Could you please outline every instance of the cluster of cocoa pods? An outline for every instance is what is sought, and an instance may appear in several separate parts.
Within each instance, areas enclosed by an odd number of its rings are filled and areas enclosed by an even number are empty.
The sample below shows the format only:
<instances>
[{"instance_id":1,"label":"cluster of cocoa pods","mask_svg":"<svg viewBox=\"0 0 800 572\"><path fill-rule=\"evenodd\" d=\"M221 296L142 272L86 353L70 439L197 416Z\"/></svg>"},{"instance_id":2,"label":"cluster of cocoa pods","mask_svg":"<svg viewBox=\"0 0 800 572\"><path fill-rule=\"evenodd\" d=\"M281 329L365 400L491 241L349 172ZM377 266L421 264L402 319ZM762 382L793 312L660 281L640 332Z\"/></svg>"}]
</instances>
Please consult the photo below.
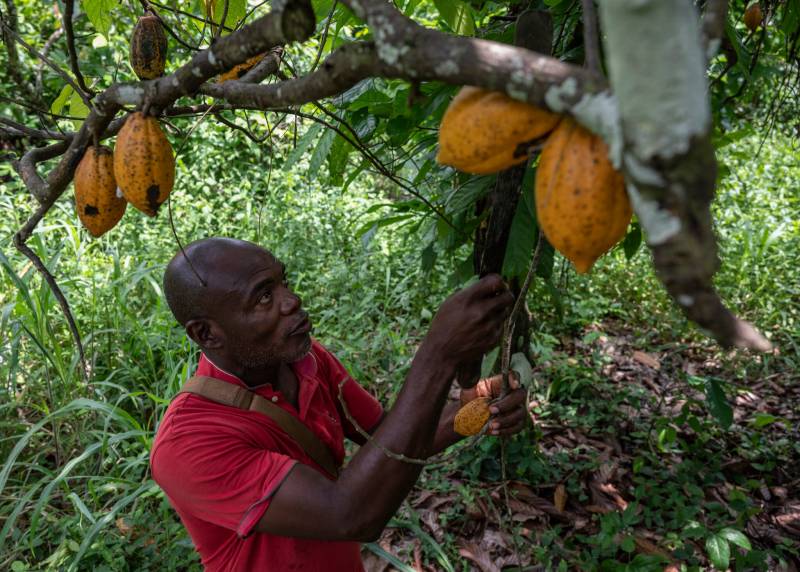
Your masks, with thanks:
<instances>
[{"instance_id":1,"label":"cluster of cocoa pods","mask_svg":"<svg viewBox=\"0 0 800 572\"><path fill-rule=\"evenodd\" d=\"M131 114L118 134L114 149L103 145L88 147L75 172L74 181L76 206L81 222L93 236L98 237L113 228L121 219L129 203L149 216L155 216L173 188L175 176L175 162L172 149L156 118L137 112ZM140 80L151 80L163 76L166 67L167 51L167 38L160 20L155 13L148 11L138 19L133 31L130 44L130 61L132 69ZM216 79L220 83L241 77L261 60L265 54L260 54L222 74Z\"/></svg>"},{"instance_id":2,"label":"cluster of cocoa pods","mask_svg":"<svg viewBox=\"0 0 800 572\"><path fill-rule=\"evenodd\" d=\"M467 173L478 174L495 173L528 160L531 149L542 148L535 181L535 198L538 223L550 244L572 262L579 273L588 272L597 259L625 236L632 214L623 176L609 161L607 147L601 138L588 131L572 119L511 98L504 94L467 86L462 89L451 102L440 124L438 161Z\"/></svg>"}]
</instances>

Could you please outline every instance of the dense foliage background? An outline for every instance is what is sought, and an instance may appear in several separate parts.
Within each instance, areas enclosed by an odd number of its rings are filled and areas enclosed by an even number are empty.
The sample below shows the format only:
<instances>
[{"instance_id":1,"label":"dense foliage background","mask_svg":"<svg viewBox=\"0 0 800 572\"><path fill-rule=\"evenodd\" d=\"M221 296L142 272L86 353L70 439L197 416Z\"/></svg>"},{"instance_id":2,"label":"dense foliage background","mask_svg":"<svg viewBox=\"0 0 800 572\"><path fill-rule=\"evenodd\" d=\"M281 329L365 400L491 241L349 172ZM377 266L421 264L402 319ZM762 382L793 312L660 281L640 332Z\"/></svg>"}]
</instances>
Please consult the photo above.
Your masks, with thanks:
<instances>
[{"instance_id":1,"label":"dense foliage background","mask_svg":"<svg viewBox=\"0 0 800 572\"><path fill-rule=\"evenodd\" d=\"M328 102L280 113L224 112L225 125L212 114L170 119L168 133L178 156L177 182L168 211L151 220L130 208L118 227L95 241L79 225L70 196L62 198L29 242L60 282L79 325L92 371L88 386L79 373L77 352L50 289L10 241L35 207L9 162L0 162L3 249L0 253L0 380L0 570L124 570L201 569L188 536L148 472L148 449L169 399L192 370L198 354L171 317L160 290L163 268L181 242L218 234L260 242L287 263L290 280L314 318L316 336L339 356L355 376L389 406L439 302L472 277L472 235L481 222L474 205L492 187L493 177L467 177L434 164L437 125L455 87L371 80ZM530 409L536 424L509 442L504 460L497 440L489 439L428 470L379 543L364 548L370 569L497 570L522 562L531 570L651 570L678 569L797 570L800 528L798 343L800 339L800 285L795 255L800 251L800 164L796 136L798 3L764 2L768 25L752 34L741 23L744 3L732 2L727 42L710 70L721 174L715 209L723 263L716 284L731 307L764 330L778 349L768 356L723 351L684 321L655 278L635 222L625 242L603 258L589 276L578 276L558 254L549 251L527 298L533 317ZM397 3L418 21L447 30L512 42L514 15L529 6L553 13L555 54L572 62L583 60L578 2L411 2ZM127 64L127 37L142 8L132 3L84 2L75 19L84 74L99 87L134 78ZM2 116L34 126L73 130L85 112L57 75L43 68L39 103L29 97L6 67L0 102ZM286 50L289 67L305 71L344 38L363 37L369 32L337 2L315 2L319 25L316 41ZM506 257L505 275L517 276L525 270L536 235L530 183L536 165L531 164ZM17 2L20 34L39 49L59 30L61 4ZM203 14L201 2L172 2L163 10L164 18L199 43L202 28L167 7ZM374 161L319 121L340 125L329 113L339 114ZM4 137L4 159L15 159L27 140ZM178 66L191 52L170 40L170 66ZM57 37L49 56L68 69L66 51ZM231 2L231 24L247 13Z\"/></svg>"}]
</instances>

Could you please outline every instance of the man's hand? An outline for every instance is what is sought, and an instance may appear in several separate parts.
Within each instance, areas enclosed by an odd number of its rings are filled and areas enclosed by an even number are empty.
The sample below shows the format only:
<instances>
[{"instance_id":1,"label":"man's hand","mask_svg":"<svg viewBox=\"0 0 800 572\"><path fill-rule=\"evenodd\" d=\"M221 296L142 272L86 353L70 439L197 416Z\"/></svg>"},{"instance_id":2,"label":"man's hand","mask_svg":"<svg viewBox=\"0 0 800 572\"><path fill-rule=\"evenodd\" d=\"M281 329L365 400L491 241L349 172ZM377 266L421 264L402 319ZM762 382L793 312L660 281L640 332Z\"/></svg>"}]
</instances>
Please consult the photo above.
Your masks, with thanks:
<instances>
[{"instance_id":1,"label":"man's hand","mask_svg":"<svg viewBox=\"0 0 800 572\"><path fill-rule=\"evenodd\" d=\"M503 323L513 307L514 298L508 287L499 275L493 274L483 278L471 286L457 292L446 299L438 309L422 347L433 352L437 359L446 362L453 368L481 359L482 355L498 344L501 336Z\"/></svg>"},{"instance_id":2,"label":"man's hand","mask_svg":"<svg viewBox=\"0 0 800 572\"><path fill-rule=\"evenodd\" d=\"M490 417L488 435L505 436L517 433L525 427L528 417L526 399L527 392L520 385L515 372L511 371L509 375L509 382L510 390L507 395L490 406ZM477 397L488 397L493 399L499 397L502 390L502 374L480 380L475 387L461 390L460 399L462 406Z\"/></svg>"}]
</instances>

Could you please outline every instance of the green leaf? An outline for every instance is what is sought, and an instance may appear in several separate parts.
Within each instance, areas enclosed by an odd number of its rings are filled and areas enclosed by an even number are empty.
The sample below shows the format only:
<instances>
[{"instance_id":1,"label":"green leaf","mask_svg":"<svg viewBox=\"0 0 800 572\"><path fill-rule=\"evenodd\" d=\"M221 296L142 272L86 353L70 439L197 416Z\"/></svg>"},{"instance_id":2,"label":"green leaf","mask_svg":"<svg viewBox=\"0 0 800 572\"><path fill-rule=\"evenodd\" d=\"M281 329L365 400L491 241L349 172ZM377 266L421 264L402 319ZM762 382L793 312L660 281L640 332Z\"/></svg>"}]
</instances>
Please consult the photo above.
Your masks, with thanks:
<instances>
[{"instance_id":1,"label":"green leaf","mask_svg":"<svg viewBox=\"0 0 800 572\"><path fill-rule=\"evenodd\" d=\"M518 352L511 356L510 365L510 369L517 373L520 381L521 387L526 388L532 386L533 378L532 367L524 353Z\"/></svg>"},{"instance_id":2,"label":"green leaf","mask_svg":"<svg viewBox=\"0 0 800 572\"><path fill-rule=\"evenodd\" d=\"M327 129L319 140L310 160L309 167L310 173L315 174L319 171L322 165L327 159L330 152L337 133L331 129Z\"/></svg>"},{"instance_id":3,"label":"green leaf","mask_svg":"<svg viewBox=\"0 0 800 572\"><path fill-rule=\"evenodd\" d=\"M82 0L82 6L88 18L98 33L107 37L112 23L111 15L111 11L119 4L118 0Z\"/></svg>"},{"instance_id":4,"label":"green leaf","mask_svg":"<svg viewBox=\"0 0 800 572\"><path fill-rule=\"evenodd\" d=\"M529 192L523 192L518 204L512 223L503 264L502 275L508 277L524 277L530 265L538 235L538 228L535 217L535 209L533 193ZM530 188L525 186L523 181L523 188Z\"/></svg>"},{"instance_id":5,"label":"green leaf","mask_svg":"<svg viewBox=\"0 0 800 572\"><path fill-rule=\"evenodd\" d=\"M640 247L642 242L642 234L640 225L637 223L633 223L631 229L626 236L623 243L623 247L627 261L630 260L636 253Z\"/></svg>"},{"instance_id":6,"label":"green leaf","mask_svg":"<svg viewBox=\"0 0 800 572\"><path fill-rule=\"evenodd\" d=\"M346 169L350 153L354 150L351 144L337 134L335 138L330 152L327 159L329 175L329 184L336 186L341 186L344 181L344 173Z\"/></svg>"},{"instance_id":7,"label":"green leaf","mask_svg":"<svg viewBox=\"0 0 800 572\"><path fill-rule=\"evenodd\" d=\"M724 528L717 535L725 539L730 543L732 543L746 550L751 550L752 548L749 539L740 531L730 528Z\"/></svg>"},{"instance_id":8,"label":"green leaf","mask_svg":"<svg viewBox=\"0 0 800 572\"><path fill-rule=\"evenodd\" d=\"M635 551L636 545L634 540L631 536L627 536L621 541L620 547L623 551L630 554Z\"/></svg>"},{"instance_id":9,"label":"green leaf","mask_svg":"<svg viewBox=\"0 0 800 572\"><path fill-rule=\"evenodd\" d=\"M322 129L322 125L315 123L304 133L297 143L295 147L289 155L283 165L283 170L289 170L304 154L319 134Z\"/></svg>"},{"instance_id":10,"label":"green leaf","mask_svg":"<svg viewBox=\"0 0 800 572\"><path fill-rule=\"evenodd\" d=\"M69 84L65 84L57 98L52 102L50 110L52 114L58 115L62 114L63 109L65 105L69 102L73 92L72 88Z\"/></svg>"},{"instance_id":11,"label":"green leaf","mask_svg":"<svg viewBox=\"0 0 800 572\"><path fill-rule=\"evenodd\" d=\"M224 25L229 28L234 28L238 23L246 15L246 0L228 0L228 8L225 17ZM221 21L225 7L225 0L218 0L214 5L213 16L213 21L218 23ZM223 30L223 35L230 33Z\"/></svg>"},{"instance_id":12,"label":"green leaf","mask_svg":"<svg viewBox=\"0 0 800 572\"><path fill-rule=\"evenodd\" d=\"M752 422L753 427L759 429L769 425L775 422L780 420L780 418L766 413L756 413L755 418Z\"/></svg>"},{"instance_id":13,"label":"green leaf","mask_svg":"<svg viewBox=\"0 0 800 572\"><path fill-rule=\"evenodd\" d=\"M716 569L727 570L730 559L730 548L727 540L719 535L714 535L707 538L705 545L709 559Z\"/></svg>"},{"instance_id":14,"label":"green leaf","mask_svg":"<svg viewBox=\"0 0 800 572\"><path fill-rule=\"evenodd\" d=\"M717 420L723 429L728 429L733 421L733 411L727 399L720 381L714 378L709 378L705 380L705 390L708 408L710 412Z\"/></svg>"},{"instance_id":15,"label":"green leaf","mask_svg":"<svg viewBox=\"0 0 800 572\"><path fill-rule=\"evenodd\" d=\"M80 119L73 120L76 131L80 129L84 118L88 115L89 109L84 102L78 93L73 90L70 99L70 106L69 115Z\"/></svg>"},{"instance_id":16,"label":"green leaf","mask_svg":"<svg viewBox=\"0 0 800 572\"><path fill-rule=\"evenodd\" d=\"M442 18L455 33L468 36L474 35L475 31L475 26L473 13L471 7L466 3L460 0L434 0L434 3Z\"/></svg>"}]
</instances>

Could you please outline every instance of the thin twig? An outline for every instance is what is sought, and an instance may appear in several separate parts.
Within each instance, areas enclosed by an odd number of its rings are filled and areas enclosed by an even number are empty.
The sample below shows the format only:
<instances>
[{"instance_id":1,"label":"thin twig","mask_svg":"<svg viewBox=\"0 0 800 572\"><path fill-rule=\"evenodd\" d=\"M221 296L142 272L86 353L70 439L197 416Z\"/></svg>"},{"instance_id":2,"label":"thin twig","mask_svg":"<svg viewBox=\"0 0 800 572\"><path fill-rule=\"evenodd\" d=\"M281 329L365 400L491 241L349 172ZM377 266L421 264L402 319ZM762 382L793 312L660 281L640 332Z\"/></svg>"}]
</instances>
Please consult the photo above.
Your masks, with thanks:
<instances>
[{"instance_id":1,"label":"thin twig","mask_svg":"<svg viewBox=\"0 0 800 572\"><path fill-rule=\"evenodd\" d=\"M585 63L586 67L593 73L598 76L602 76L602 71L600 57L600 49L598 29L598 19L594 0L582 0L583 12L583 28Z\"/></svg>"},{"instance_id":2,"label":"thin twig","mask_svg":"<svg viewBox=\"0 0 800 572\"><path fill-rule=\"evenodd\" d=\"M516 318L520 310L524 305L525 299L537 267L541 253L541 248L543 241L543 234L540 228L538 234L537 241L528 271L524 282L518 295L512 310L504 325L504 331L501 345L502 349L502 386L501 397L506 395L510 391L509 374L511 351L513 344L513 332Z\"/></svg>"},{"instance_id":3,"label":"thin twig","mask_svg":"<svg viewBox=\"0 0 800 572\"><path fill-rule=\"evenodd\" d=\"M214 34L214 38L212 39L212 43L221 36L222 32L222 24L224 24L226 20L229 7L229 0L224 0L224 5L223 10L220 21L220 26L216 30ZM212 21L213 19L213 11L212 13Z\"/></svg>"},{"instance_id":4,"label":"thin twig","mask_svg":"<svg viewBox=\"0 0 800 572\"><path fill-rule=\"evenodd\" d=\"M33 56L44 62L54 71L66 81L81 98L87 107L91 110L92 106L91 101L82 88L73 80L71 76L62 69L46 56L41 53L31 46L18 34L3 21L0 21L0 26L6 29L9 34Z\"/></svg>"},{"instance_id":5,"label":"thin twig","mask_svg":"<svg viewBox=\"0 0 800 572\"><path fill-rule=\"evenodd\" d=\"M348 381L349 377L345 377L338 384L338 398L347 419L355 429L363 438L381 451L388 457L406 463L424 465L435 465L444 463L450 460L460 453L461 448L457 448L450 452L439 456L433 456L426 459L414 458L392 451L384 446L368 432L364 430L350 412L345 401L342 390L344 383ZM488 430L489 423L486 423L480 432L467 441L469 448L475 445L481 440Z\"/></svg>"},{"instance_id":6,"label":"thin twig","mask_svg":"<svg viewBox=\"0 0 800 572\"><path fill-rule=\"evenodd\" d=\"M310 69L309 73L315 70L320 60L324 47L325 43L326 43L330 25L333 19L333 15L338 3L338 0L334 0L332 5L327 16L327 21L325 25L318 50L314 61Z\"/></svg>"},{"instance_id":7,"label":"thin twig","mask_svg":"<svg viewBox=\"0 0 800 572\"><path fill-rule=\"evenodd\" d=\"M89 99L93 98L95 94L87 85L79 67L72 21L74 12L74 4L75 0L65 0L65 9L63 15L64 28L66 35L66 39L71 69L78 83Z\"/></svg>"}]
</instances>

